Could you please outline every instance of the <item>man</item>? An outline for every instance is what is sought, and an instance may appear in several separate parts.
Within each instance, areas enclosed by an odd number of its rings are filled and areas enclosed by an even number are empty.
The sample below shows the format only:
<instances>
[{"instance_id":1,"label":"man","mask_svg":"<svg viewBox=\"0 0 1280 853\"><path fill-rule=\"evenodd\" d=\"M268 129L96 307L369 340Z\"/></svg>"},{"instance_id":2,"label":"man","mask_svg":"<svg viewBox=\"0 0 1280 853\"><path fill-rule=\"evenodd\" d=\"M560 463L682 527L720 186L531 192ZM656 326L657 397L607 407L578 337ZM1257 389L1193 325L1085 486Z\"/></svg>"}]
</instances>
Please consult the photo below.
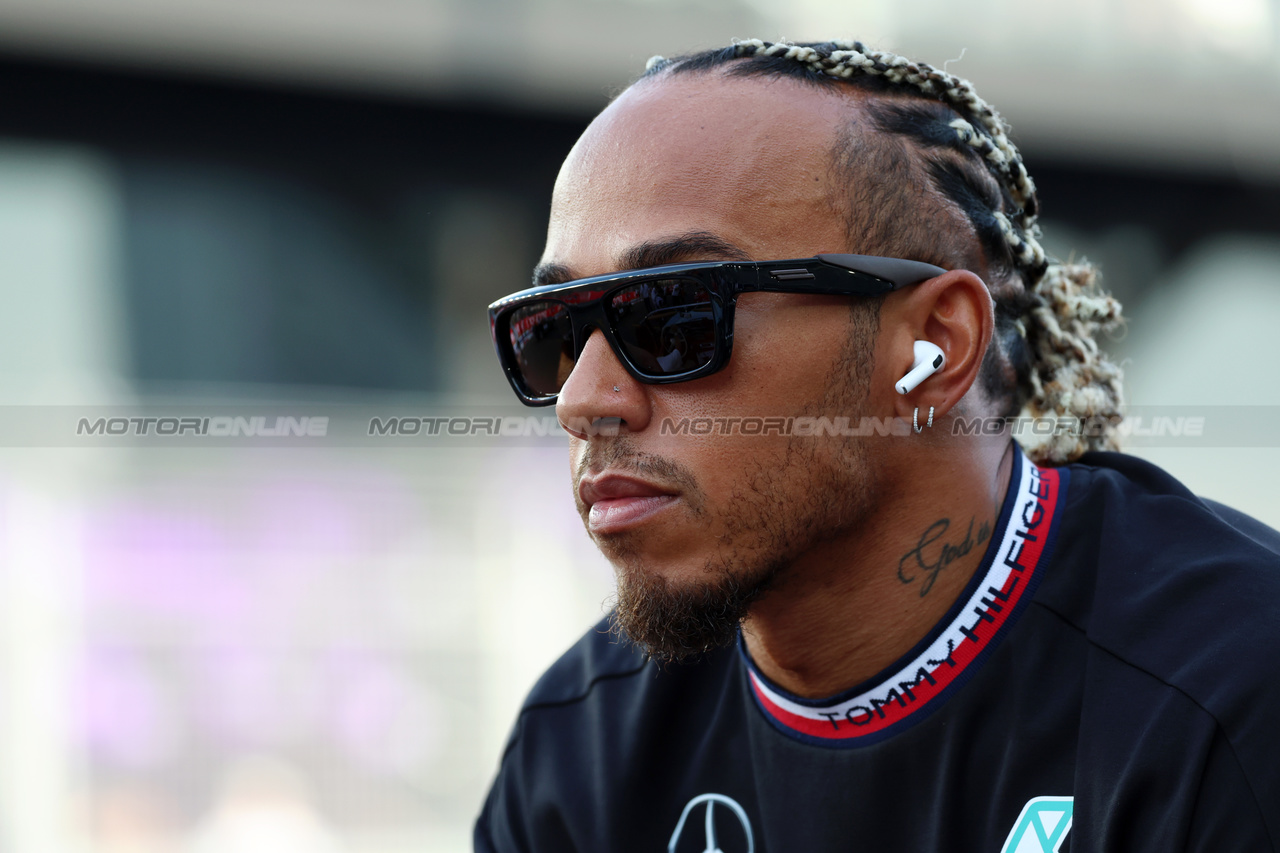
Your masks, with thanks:
<instances>
[{"instance_id":1,"label":"man","mask_svg":"<svg viewBox=\"0 0 1280 853\"><path fill-rule=\"evenodd\" d=\"M799 46L754 42L671 61L659 60L593 122L569 156L555 186L548 241L533 289L490 308L499 355L516 391L528 404L554 404L570 438L574 494L588 532L618 571L617 609L549 670L523 707L474 836L478 851L725 850L1272 850L1280 846L1280 680L1271 651L1280 639L1280 537L1252 520L1194 496L1158 469L1119 454L1080 454L1109 444L1119 402L1119 373L1093 343L1095 329L1118 319L1118 306L1092 288L1092 270L1048 262L1037 242L1035 190L999 118L962 80L855 43ZM1003 419L1022 411L1049 421L1024 454Z\"/></svg>"}]
</instances>

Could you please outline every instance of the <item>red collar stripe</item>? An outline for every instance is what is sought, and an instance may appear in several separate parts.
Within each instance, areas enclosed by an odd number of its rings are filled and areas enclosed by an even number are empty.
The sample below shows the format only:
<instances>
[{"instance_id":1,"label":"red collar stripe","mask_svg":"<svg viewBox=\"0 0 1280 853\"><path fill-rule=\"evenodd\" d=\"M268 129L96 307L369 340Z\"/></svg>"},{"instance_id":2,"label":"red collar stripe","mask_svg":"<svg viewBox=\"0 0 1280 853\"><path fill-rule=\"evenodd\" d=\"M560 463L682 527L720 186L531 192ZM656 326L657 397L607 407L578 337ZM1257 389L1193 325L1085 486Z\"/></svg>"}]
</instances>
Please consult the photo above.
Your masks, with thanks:
<instances>
[{"instance_id":1,"label":"red collar stripe","mask_svg":"<svg viewBox=\"0 0 1280 853\"><path fill-rule=\"evenodd\" d=\"M983 559L991 561L981 582L970 586L969 598L953 619L924 650L893 674L878 679L876 685L852 697L826 703L798 701L771 686L752 666L748 668L752 690L763 709L787 729L823 740L848 740L881 732L917 713L959 680L962 674L988 648L1015 611L1038 567L1059 504L1062 479L1059 470L1039 468L1023 457L1016 496L997 549Z\"/></svg>"}]
</instances>

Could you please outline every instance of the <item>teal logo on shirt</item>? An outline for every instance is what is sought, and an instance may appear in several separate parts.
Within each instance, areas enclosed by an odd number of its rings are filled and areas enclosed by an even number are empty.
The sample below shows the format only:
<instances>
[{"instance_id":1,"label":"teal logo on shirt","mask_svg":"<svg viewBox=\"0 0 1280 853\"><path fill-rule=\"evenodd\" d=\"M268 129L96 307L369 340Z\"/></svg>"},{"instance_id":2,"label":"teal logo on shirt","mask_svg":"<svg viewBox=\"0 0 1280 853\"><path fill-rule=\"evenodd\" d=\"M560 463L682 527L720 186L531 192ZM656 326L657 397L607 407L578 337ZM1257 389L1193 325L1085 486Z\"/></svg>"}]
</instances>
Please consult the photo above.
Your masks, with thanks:
<instances>
[{"instance_id":1,"label":"teal logo on shirt","mask_svg":"<svg viewBox=\"0 0 1280 853\"><path fill-rule=\"evenodd\" d=\"M1074 802L1072 797L1041 796L1032 798L1025 804L1000 853L1057 853L1071 827Z\"/></svg>"}]
</instances>

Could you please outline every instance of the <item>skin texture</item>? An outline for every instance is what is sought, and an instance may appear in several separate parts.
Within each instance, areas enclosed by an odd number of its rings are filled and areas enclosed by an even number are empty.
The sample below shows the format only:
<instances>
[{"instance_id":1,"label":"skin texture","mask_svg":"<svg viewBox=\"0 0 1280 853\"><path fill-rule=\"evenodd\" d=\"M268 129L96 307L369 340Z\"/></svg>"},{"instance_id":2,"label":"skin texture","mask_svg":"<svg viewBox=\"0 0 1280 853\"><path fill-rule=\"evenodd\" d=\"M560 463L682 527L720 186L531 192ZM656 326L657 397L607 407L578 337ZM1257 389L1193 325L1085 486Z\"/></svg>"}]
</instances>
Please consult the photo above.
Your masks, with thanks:
<instances>
[{"instance_id":1,"label":"skin texture","mask_svg":"<svg viewBox=\"0 0 1280 853\"><path fill-rule=\"evenodd\" d=\"M667 386L639 384L621 366L599 332L593 332L559 397L557 415L569 431L574 492L588 531L618 571L621 605L681 593L715 602L727 590L745 610L744 635L752 658L775 683L801 696L827 696L874 675L922 638L949 608L981 560L984 547L961 548L968 526L993 525L1009 479L1008 439L949 435L949 414L959 406L968 414L985 411L986 402L973 387L993 326L991 300L979 276L959 269L888 296L880 310L878 335L865 310L840 297L747 293L738 302L732 360L723 371L700 380ZM824 252L876 253L876 246L850 245L849 219L875 213L846 209L847 187L835 185L830 152L867 95L819 89L789 80L733 78L716 73L646 80L626 91L595 120L572 151L556 183L544 262L561 277L580 278L635 266L643 248L692 234L712 235L733 250L696 250L657 262L805 257ZM907 435L846 438L659 434L664 418L805 416L901 417ZM892 386L910 367L915 339L930 339L946 352L947 365L904 398ZM947 530L923 549L928 565L950 544L945 568L921 574L908 557L944 518ZM588 506L618 484L644 493L619 514ZM908 427L914 407L935 407L935 429L917 436ZM615 423L617 430L589 434L576 424Z\"/></svg>"}]
</instances>

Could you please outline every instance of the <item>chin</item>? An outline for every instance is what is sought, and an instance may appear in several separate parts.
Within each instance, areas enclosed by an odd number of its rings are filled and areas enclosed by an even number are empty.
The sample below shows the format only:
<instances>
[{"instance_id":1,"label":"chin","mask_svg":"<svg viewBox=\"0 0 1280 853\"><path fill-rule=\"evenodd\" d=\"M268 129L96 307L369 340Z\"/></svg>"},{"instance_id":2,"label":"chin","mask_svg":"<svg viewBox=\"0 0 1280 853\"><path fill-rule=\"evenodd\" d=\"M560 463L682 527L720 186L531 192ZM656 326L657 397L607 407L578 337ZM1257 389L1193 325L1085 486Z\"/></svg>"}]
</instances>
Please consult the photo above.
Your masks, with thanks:
<instances>
[{"instance_id":1,"label":"chin","mask_svg":"<svg viewBox=\"0 0 1280 853\"><path fill-rule=\"evenodd\" d=\"M710 536L673 538L650 531L627 531L611 534L593 534L592 538L600 551L614 568L621 585L629 576L659 578L668 584L697 586L711 582L729 570L723 563L718 563L703 551Z\"/></svg>"},{"instance_id":2,"label":"chin","mask_svg":"<svg viewBox=\"0 0 1280 853\"><path fill-rule=\"evenodd\" d=\"M682 662L733 644L737 639L739 628L754 603L770 589L781 570L781 562L749 565L710 561L692 565L687 559L673 564L647 561L632 557L621 561L611 558L617 572L618 586L616 606L612 618L614 628L641 648L649 657L660 662Z\"/></svg>"}]
</instances>

